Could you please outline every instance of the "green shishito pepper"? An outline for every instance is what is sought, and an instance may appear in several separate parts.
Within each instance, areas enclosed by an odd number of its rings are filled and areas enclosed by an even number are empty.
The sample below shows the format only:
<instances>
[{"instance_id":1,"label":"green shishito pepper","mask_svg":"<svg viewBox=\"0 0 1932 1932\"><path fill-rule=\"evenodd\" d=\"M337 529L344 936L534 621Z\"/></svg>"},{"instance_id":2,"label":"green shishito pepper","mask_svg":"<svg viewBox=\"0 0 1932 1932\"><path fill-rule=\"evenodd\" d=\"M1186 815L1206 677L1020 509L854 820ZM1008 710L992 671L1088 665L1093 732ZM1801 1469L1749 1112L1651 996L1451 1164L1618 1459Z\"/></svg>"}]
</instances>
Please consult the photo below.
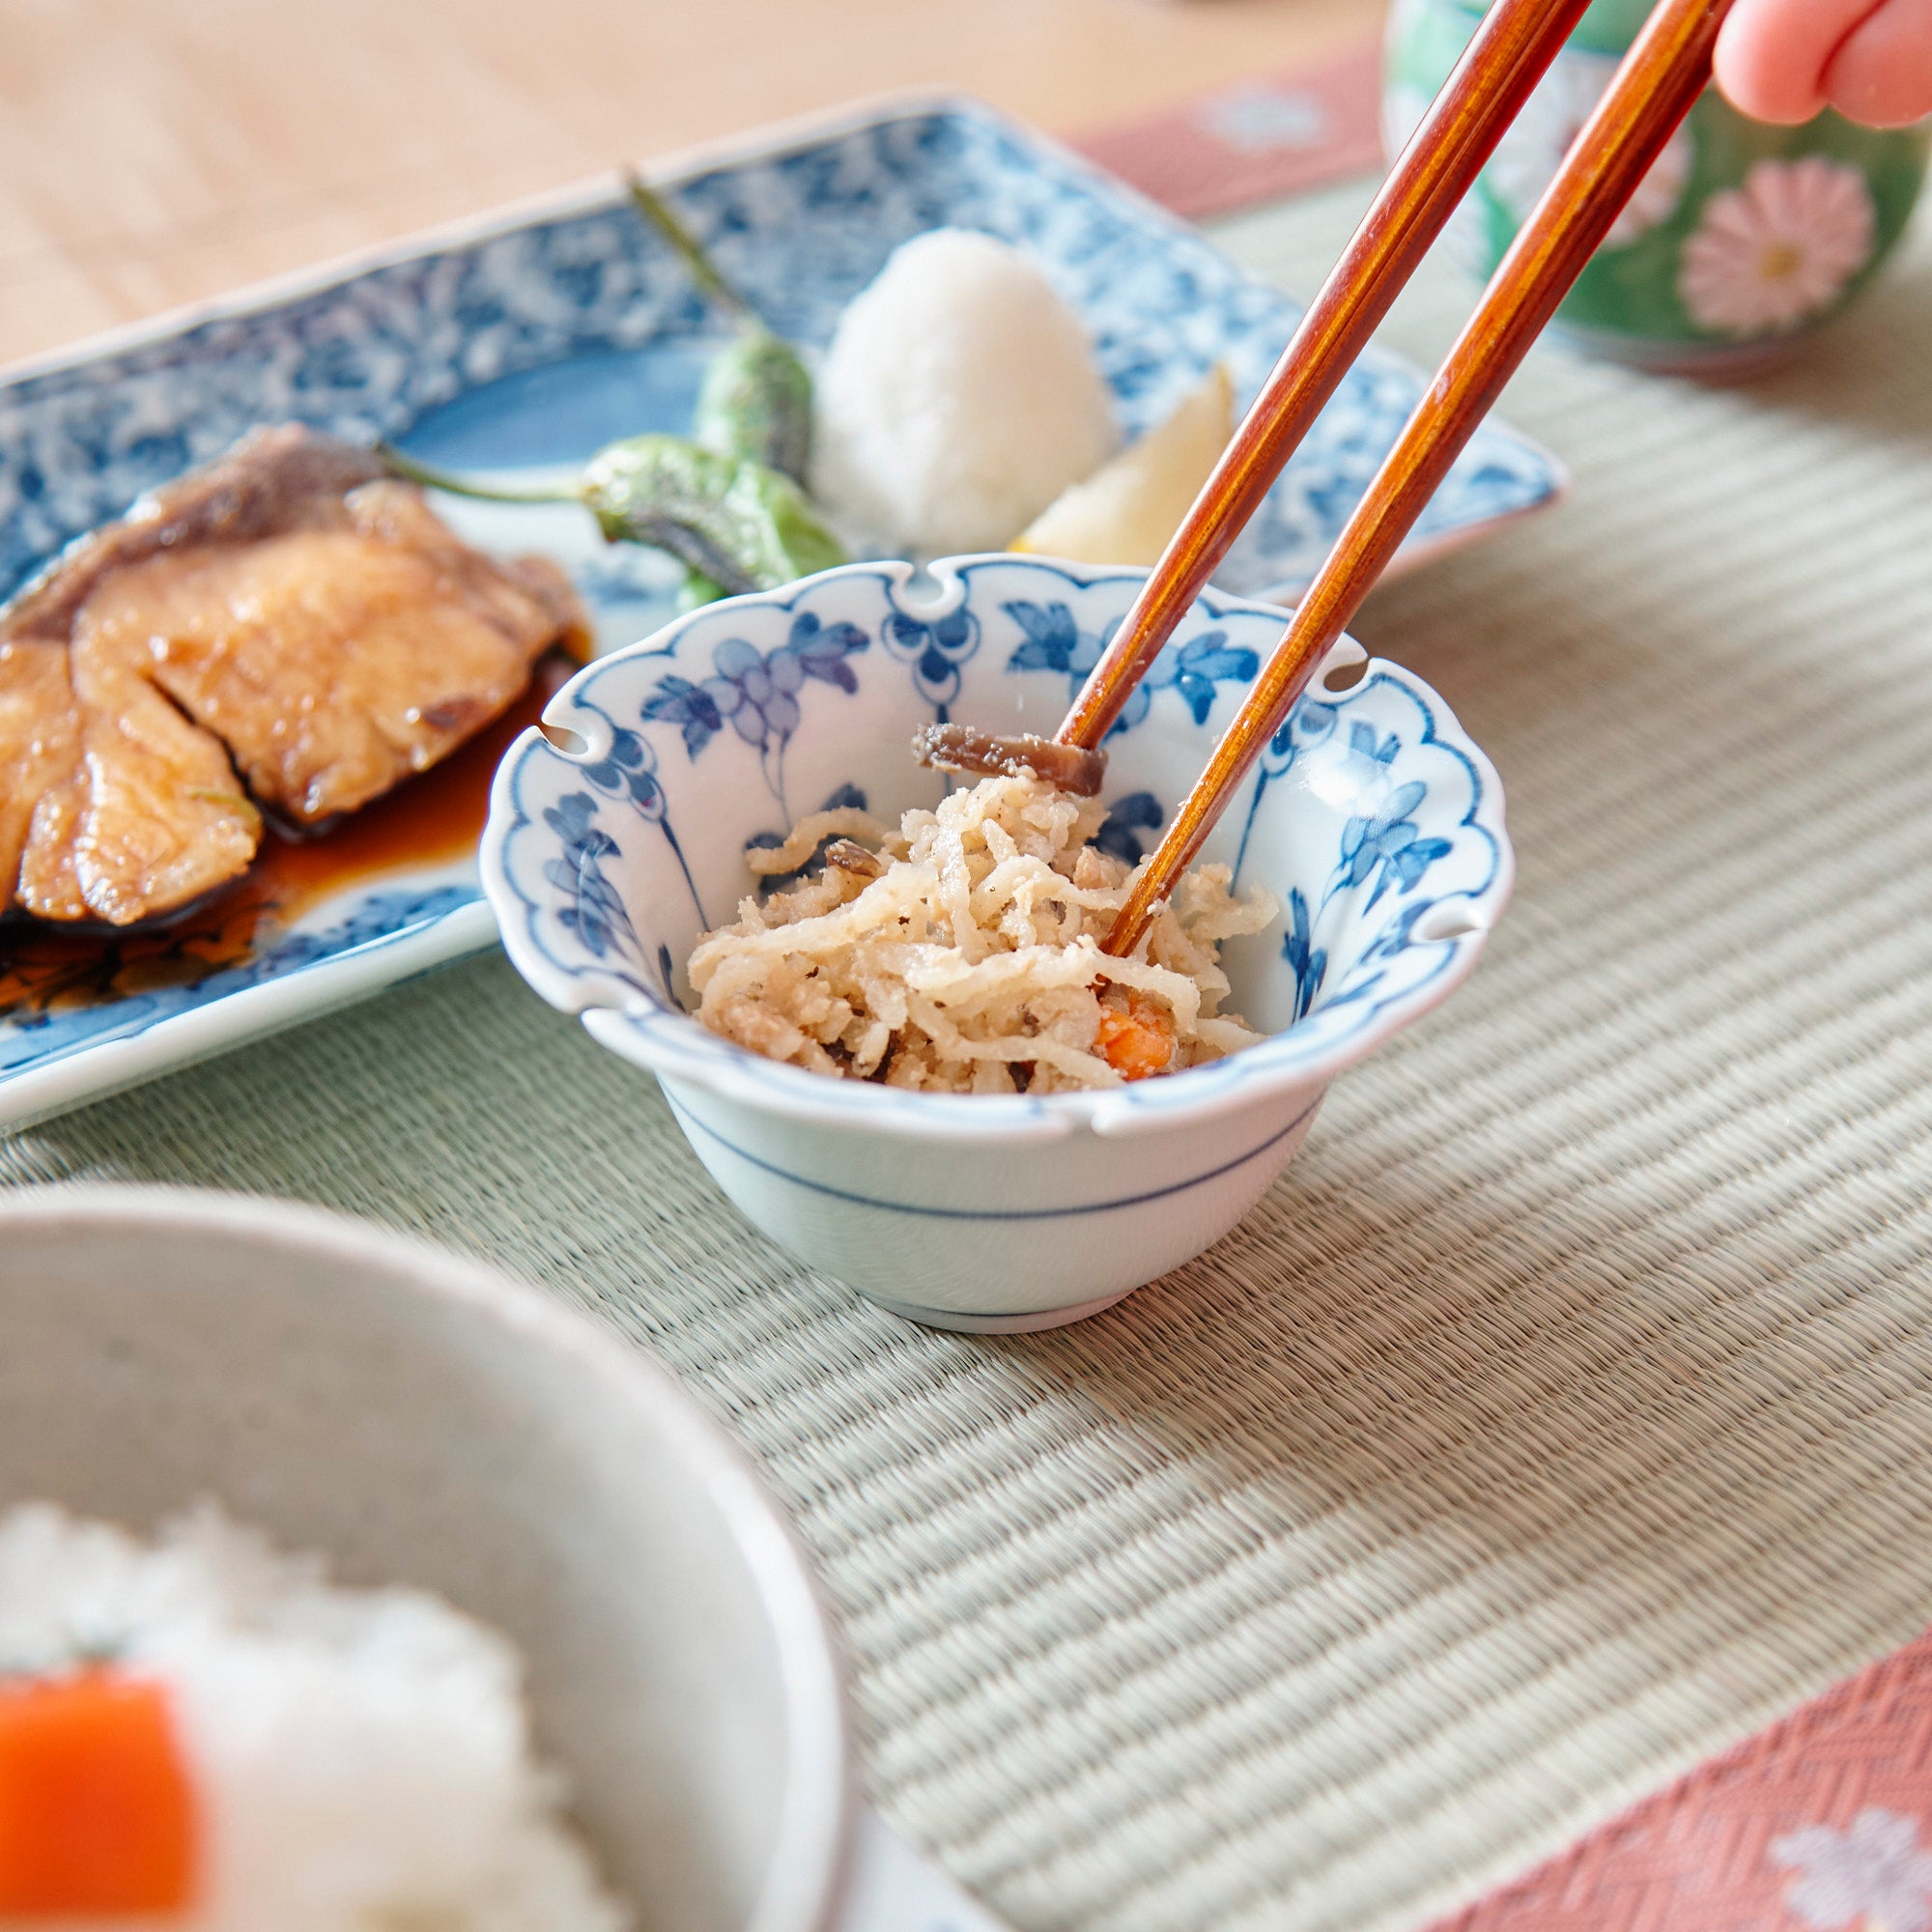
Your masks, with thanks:
<instances>
[{"instance_id":1,"label":"green shishito pepper","mask_svg":"<svg viewBox=\"0 0 1932 1932\"><path fill-rule=\"evenodd\" d=\"M647 434L613 442L592 458L574 484L531 491L482 484L418 462L385 444L379 451L389 469L403 479L459 496L514 503L580 502L592 513L608 541L638 542L666 550L728 595L777 587L848 559L794 480L753 460L726 456L668 434Z\"/></svg>"},{"instance_id":2,"label":"green shishito pepper","mask_svg":"<svg viewBox=\"0 0 1932 1932\"><path fill-rule=\"evenodd\" d=\"M580 501L593 513L607 539L661 547L688 566L679 605L686 610L744 591L772 588L847 560L844 551L814 509L803 488L810 456L812 395L810 376L796 352L766 326L662 199L634 174L627 181L636 207L682 259L700 291L738 322L737 335L711 362L699 392L691 438L650 433L611 443L593 457L573 486L533 492L497 488L437 469L384 445L381 453L395 475L456 495L508 502Z\"/></svg>"},{"instance_id":3,"label":"green shishito pepper","mask_svg":"<svg viewBox=\"0 0 1932 1932\"><path fill-rule=\"evenodd\" d=\"M749 458L803 485L809 462L811 411L811 380L793 349L762 327L742 328L734 342L718 354L709 365L696 402L693 425L694 440L703 448L726 457Z\"/></svg>"},{"instance_id":4,"label":"green shishito pepper","mask_svg":"<svg viewBox=\"0 0 1932 1932\"><path fill-rule=\"evenodd\" d=\"M805 484L809 463L811 422L811 381L798 353L765 325L743 296L722 275L703 248L664 201L637 175L626 177L634 205L684 262L700 291L738 322L738 337L710 363L696 408L692 436L700 446L724 456L750 459Z\"/></svg>"},{"instance_id":5,"label":"green shishito pepper","mask_svg":"<svg viewBox=\"0 0 1932 1932\"><path fill-rule=\"evenodd\" d=\"M670 436L645 435L610 445L587 465L579 487L608 539L644 542L665 549L727 591L772 588L847 560L844 553L795 480L755 461L724 455Z\"/></svg>"},{"instance_id":6,"label":"green shishito pepper","mask_svg":"<svg viewBox=\"0 0 1932 1932\"><path fill-rule=\"evenodd\" d=\"M720 600L729 595L723 584L700 572L687 568L683 584L680 588L676 602L676 610L681 614Z\"/></svg>"}]
</instances>

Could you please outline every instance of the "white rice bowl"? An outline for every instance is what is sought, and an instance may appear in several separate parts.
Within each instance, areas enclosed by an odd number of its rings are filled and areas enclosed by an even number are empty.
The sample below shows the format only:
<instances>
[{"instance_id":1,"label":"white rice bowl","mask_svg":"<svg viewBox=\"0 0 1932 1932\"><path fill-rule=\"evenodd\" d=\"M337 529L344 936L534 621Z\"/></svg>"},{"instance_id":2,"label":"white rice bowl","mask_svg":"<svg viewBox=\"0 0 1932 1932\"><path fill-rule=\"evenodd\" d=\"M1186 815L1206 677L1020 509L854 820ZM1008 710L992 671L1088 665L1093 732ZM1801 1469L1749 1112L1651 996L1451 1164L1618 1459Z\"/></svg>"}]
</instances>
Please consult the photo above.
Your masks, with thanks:
<instances>
[{"instance_id":1,"label":"white rice bowl","mask_svg":"<svg viewBox=\"0 0 1932 1932\"><path fill-rule=\"evenodd\" d=\"M921 556L989 550L1007 545L1068 486L1094 473L1118 446L1111 398L1080 319L1026 256L989 235L940 228L906 242L844 312L817 381L811 493L858 543Z\"/></svg>"},{"instance_id":2,"label":"white rice bowl","mask_svg":"<svg viewBox=\"0 0 1932 1932\"><path fill-rule=\"evenodd\" d=\"M10 1670L52 1671L83 1652L105 1653L116 1669L166 1685L201 1822L200 1885L193 1909L166 1922L185 1932L623 1932L632 1915L602 1888L585 1850L559 1817L560 1781L532 1758L522 1691L523 1662L508 1640L419 1589L351 1590L328 1585L316 1559L282 1554L208 1505L165 1526L153 1544L46 1504L24 1504L0 1517L0 1663ZM69 1918L70 1928L108 1923Z\"/></svg>"}]
</instances>

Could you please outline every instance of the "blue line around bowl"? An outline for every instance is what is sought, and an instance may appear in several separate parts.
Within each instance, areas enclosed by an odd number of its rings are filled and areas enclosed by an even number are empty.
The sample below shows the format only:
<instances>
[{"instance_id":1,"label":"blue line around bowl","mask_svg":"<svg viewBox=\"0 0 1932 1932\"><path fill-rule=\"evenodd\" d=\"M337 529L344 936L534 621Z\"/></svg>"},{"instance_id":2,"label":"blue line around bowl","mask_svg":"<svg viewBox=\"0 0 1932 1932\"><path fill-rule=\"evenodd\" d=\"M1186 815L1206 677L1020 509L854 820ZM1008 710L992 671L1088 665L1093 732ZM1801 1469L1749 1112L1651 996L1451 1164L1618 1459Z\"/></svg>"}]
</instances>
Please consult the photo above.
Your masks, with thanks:
<instances>
[{"instance_id":1,"label":"blue line around bowl","mask_svg":"<svg viewBox=\"0 0 1932 1932\"><path fill-rule=\"evenodd\" d=\"M1140 1206L1201 1186L1255 1160L1303 1125L1320 1105L1321 1095L1282 1128L1247 1151L1206 1173L1136 1195L1063 1208L965 1209L920 1206L868 1196L800 1177L746 1151L682 1106L667 1091L666 1097L679 1121L688 1128L697 1129L737 1158L804 1189L855 1205L910 1216L973 1221L1044 1220L1100 1213Z\"/></svg>"}]
</instances>

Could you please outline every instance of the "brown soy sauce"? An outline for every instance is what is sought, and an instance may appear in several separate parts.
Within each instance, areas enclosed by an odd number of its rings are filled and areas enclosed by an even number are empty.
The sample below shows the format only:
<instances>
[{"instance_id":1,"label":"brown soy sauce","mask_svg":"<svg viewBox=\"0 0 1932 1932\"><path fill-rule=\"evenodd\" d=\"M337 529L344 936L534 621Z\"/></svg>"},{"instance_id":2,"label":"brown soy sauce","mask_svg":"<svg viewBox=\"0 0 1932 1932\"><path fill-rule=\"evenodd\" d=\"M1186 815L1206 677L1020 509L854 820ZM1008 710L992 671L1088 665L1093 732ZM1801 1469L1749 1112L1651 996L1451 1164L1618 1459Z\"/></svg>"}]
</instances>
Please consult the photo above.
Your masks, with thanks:
<instances>
[{"instance_id":1,"label":"brown soy sauce","mask_svg":"<svg viewBox=\"0 0 1932 1932\"><path fill-rule=\"evenodd\" d=\"M529 685L505 713L442 761L312 838L293 838L268 826L253 867L232 885L174 921L137 931L70 930L55 924L24 920L0 923L0 1018L74 1009L171 986L189 985L247 961L328 896L389 874L459 860L475 849L486 822L494 771L517 735L539 721L544 706L579 666L554 651L539 663Z\"/></svg>"}]
</instances>

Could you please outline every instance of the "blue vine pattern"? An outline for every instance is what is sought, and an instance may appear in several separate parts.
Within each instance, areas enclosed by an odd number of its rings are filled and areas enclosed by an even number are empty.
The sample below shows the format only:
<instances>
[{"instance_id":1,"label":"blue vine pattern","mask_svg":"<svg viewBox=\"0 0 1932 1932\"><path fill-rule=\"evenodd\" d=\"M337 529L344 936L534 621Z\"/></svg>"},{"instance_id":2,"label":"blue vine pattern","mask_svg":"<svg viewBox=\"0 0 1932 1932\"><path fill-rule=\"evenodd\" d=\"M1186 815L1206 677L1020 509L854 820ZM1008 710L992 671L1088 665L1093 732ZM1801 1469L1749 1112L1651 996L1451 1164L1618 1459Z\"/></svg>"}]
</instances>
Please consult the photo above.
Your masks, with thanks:
<instances>
[{"instance_id":1,"label":"blue vine pattern","mask_svg":"<svg viewBox=\"0 0 1932 1932\"><path fill-rule=\"evenodd\" d=\"M824 623L813 611L798 612L785 641L766 653L737 636L724 639L712 648L713 675L698 682L667 672L641 706L644 721L669 724L679 728L688 757L695 759L728 722L738 736L757 750L766 786L784 810L783 754L802 716L798 694L812 679L856 695L859 679L846 658L868 649L867 635L850 622Z\"/></svg>"},{"instance_id":2,"label":"blue vine pattern","mask_svg":"<svg viewBox=\"0 0 1932 1932\"><path fill-rule=\"evenodd\" d=\"M598 962L611 961L633 969L625 977L635 984L645 984L639 976L656 971L657 984L646 989L672 1009L678 1006L669 949L661 943L651 954L638 933L619 890L605 873L604 861L622 856L618 842L597 823L597 805L588 793L566 793L541 814L560 841L560 856L545 862L542 875L562 896L555 915L559 927L574 936ZM668 824L661 816L656 822L668 833Z\"/></svg>"},{"instance_id":3,"label":"blue vine pattern","mask_svg":"<svg viewBox=\"0 0 1932 1932\"><path fill-rule=\"evenodd\" d=\"M1324 903L1339 891L1360 885L1378 873L1366 906L1373 908L1392 885L1404 892L1413 891L1431 865L1450 852L1450 842L1440 837L1423 838L1411 815L1427 797L1427 786L1412 780L1390 792L1374 813L1350 817L1342 834L1338 867L1324 895ZM1357 719L1350 726L1350 755L1386 769L1394 764L1402 749L1399 736L1392 731L1381 740L1369 723Z\"/></svg>"},{"instance_id":4,"label":"blue vine pattern","mask_svg":"<svg viewBox=\"0 0 1932 1932\"><path fill-rule=\"evenodd\" d=\"M599 961L614 958L641 968L646 954L620 894L602 869L604 860L621 855L617 841L597 824L597 807L588 792L566 793L541 815L561 841L560 856L545 862L544 876L562 895L563 902L556 915L558 925L573 936Z\"/></svg>"},{"instance_id":5,"label":"blue vine pattern","mask_svg":"<svg viewBox=\"0 0 1932 1932\"><path fill-rule=\"evenodd\" d=\"M935 709L936 722L948 722L949 708L960 691L962 668L975 656L980 640L979 620L963 607L928 621L895 610L887 619L880 634L884 646L893 657L911 666L916 689Z\"/></svg>"},{"instance_id":6,"label":"blue vine pattern","mask_svg":"<svg viewBox=\"0 0 1932 1932\"><path fill-rule=\"evenodd\" d=\"M1417 781L1399 786L1374 815L1350 817L1343 831L1340 863L1323 898L1377 876L1366 905L1373 908L1392 886L1404 892L1413 891L1430 866L1452 850L1449 841L1438 837L1423 838L1411 815L1427 795L1427 787Z\"/></svg>"},{"instance_id":7,"label":"blue vine pattern","mask_svg":"<svg viewBox=\"0 0 1932 1932\"><path fill-rule=\"evenodd\" d=\"M1401 908L1390 917L1360 955L1361 959L1391 959L1414 942L1413 929L1418 921L1437 905L1436 899L1423 899Z\"/></svg>"},{"instance_id":8,"label":"blue vine pattern","mask_svg":"<svg viewBox=\"0 0 1932 1932\"><path fill-rule=\"evenodd\" d=\"M1411 815L1427 796L1426 786L1411 781L1389 793L1375 812L1351 817L1344 828L1338 866L1323 894L1323 907L1342 890L1360 885L1379 872L1366 904L1373 908L1391 888L1413 892L1431 866L1451 852L1451 842L1438 837L1423 838ZM1267 785L1287 775L1305 754L1333 741L1340 714L1335 703L1304 699L1271 741L1261 761L1236 857L1236 873L1244 863L1248 841ZM1393 730L1382 739L1367 722L1355 719L1349 727L1348 755L1386 769L1395 763L1403 746Z\"/></svg>"},{"instance_id":9,"label":"blue vine pattern","mask_svg":"<svg viewBox=\"0 0 1932 1932\"><path fill-rule=\"evenodd\" d=\"M1418 921L1436 906L1437 900L1424 899L1402 908L1390 917L1358 957L1358 976L1344 990L1324 1003L1327 1008L1334 1009L1368 1001L1380 988L1387 974L1382 969L1371 974L1359 974L1359 967L1371 960L1392 961L1415 942L1414 928ZM1325 963L1325 955L1318 953L1315 958ZM1316 974L1318 985L1321 970L1318 966Z\"/></svg>"},{"instance_id":10,"label":"blue vine pattern","mask_svg":"<svg viewBox=\"0 0 1932 1932\"><path fill-rule=\"evenodd\" d=\"M1268 785L1287 775L1301 755L1331 739L1339 722L1339 712L1335 704L1304 696L1274 735L1260 760L1235 864L1236 875L1240 876L1252 832Z\"/></svg>"},{"instance_id":11,"label":"blue vine pattern","mask_svg":"<svg viewBox=\"0 0 1932 1932\"><path fill-rule=\"evenodd\" d=\"M1328 962L1327 951L1313 946L1312 921L1307 898L1297 887L1290 889L1287 924L1281 952L1295 980L1294 1019L1299 1020L1308 1014L1322 984Z\"/></svg>"},{"instance_id":12,"label":"blue vine pattern","mask_svg":"<svg viewBox=\"0 0 1932 1932\"><path fill-rule=\"evenodd\" d=\"M1172 689L1179 694L1197 725L1205 724L1212 708L1217 683L1251 683L1260 666L1255 651L1228 645L1226 630L1211 629L1189 639L1184 644L1170 639L1134 691L1108 735L1125 732L1146 718L1154 692ZM1000 607L1024 635L1007 663L1009 670L1052 670L1067 676L1070 696L1076 695L1104 651L1118 624L1110 624L1100 633L1081 633L1066 603L1012 600Z\"/></svg>"},{"instance_id":13,"label":"blue vine pattern","mask_svg":"<svg viewBox=\"0 0 1932 1932\"><path fill-rule=\"evenodd\" d=\"M611 798L625 802L639 818L659 829L673 853L701 923L708 926L699 891L668 816L668 803L659 776L655 750L640 733L606 721L611 726L611 745L604 757L580 767L586 781Z\"/></svg>"},{"instance_id":14,"label":"blue vine pattern","mask_svg":"<svg viewBox=\"0 0 1932 1932\"><path fill-rule=\"evenodd\" d=\"M1427 785L1413 780L1392 789L1374 812L1350 816L1342 830L1338 864L1314 912L1299 888L1291 890L1281 952L1296 981L1295 1018L1308 1014L1322 987L1329 952L1314 944L1315 923L1339 893L1376 878L1363 909L1373 908L1391 888L1406 894L1416 890L1430 867L1452 852L1452 842L1438 836L1423 837L1412 815L1427 797ZM1314 748L1332 744L1341 718L1338 705L1321 700L1304 700L1273 738L1262 760L1237 855L1237 874L1266 785L1285 775ZM1390 958L1412 943L1414 923L1436 902L1420 899L1398 910L1360 955L1361 960ZM1403 748L1398 732L1379 735L1366 720L1350 724L1347 755L1385 770L1394 765ZM1329 1006L1368 997L1381 980L1371 974Z\"/></svg>"}]
</instances>

